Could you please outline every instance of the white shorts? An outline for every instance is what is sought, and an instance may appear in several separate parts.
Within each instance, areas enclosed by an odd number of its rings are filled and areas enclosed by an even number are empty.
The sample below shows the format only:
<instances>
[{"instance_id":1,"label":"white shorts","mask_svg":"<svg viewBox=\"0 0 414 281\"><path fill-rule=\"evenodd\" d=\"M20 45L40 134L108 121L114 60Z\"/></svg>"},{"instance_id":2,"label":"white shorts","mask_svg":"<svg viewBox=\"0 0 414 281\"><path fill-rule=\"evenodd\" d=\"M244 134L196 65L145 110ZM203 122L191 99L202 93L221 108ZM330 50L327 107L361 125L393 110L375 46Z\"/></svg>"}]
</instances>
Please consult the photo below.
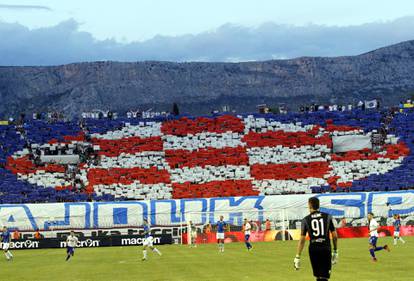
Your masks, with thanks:
<instances>
[{"instance_id":1,"label":"white shorts","mask_svg":"<svg viewBox=\"0 0 414 281\"><path fill-rule=\"evenodd\" d=\"M216 238L217 240L221 239L225 239L224 233L216 233Z\"/></svg>"},{"instance_id":2,"label":"white shorts","mask_svg":"<svg viewBox=\"0 0 414 281\"><path fill-rule=\"evenodd\" d=\"M396 237L399 237L400 235L399 231L394 231L394 235L392 236Z\"/></svg>"},{"instance_id":3,"label":"white shorts","mask_svg":"<svg viewBox=\"0 0 414 281\"><path fill-rule=\"evenodd\" d=\"M9 249L10 243L2 243L2 250L8 251L7 250Z\"/></svg>"},{"instance_id":4,"label":"white shorts","mask_svg":"<svg viewBox=\"0 0 414 281\"><path fill-rule=\"evenodd\" d=\"M146 246L153 247L153 238L154 237L150 236L146 238L145 238L143 242L143 246Z\"/></svg>"}]
</instances>

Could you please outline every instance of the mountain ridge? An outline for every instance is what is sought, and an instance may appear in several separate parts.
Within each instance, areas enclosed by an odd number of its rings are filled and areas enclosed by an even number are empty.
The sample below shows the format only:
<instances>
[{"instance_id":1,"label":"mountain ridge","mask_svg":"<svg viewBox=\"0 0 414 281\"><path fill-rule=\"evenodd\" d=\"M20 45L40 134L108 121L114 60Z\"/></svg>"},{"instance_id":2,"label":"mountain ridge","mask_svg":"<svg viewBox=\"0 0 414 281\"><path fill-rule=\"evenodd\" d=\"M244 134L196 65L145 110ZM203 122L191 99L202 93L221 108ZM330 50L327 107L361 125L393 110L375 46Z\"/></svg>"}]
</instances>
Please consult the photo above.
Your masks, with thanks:
<instances>
[{"instance_id":1,"label":"mountain ridge","mask_svg":"<svg viewBox=\"0 0 414 281\"><path fill-rule=\"evenodd\" d=\"M292 59L242 62L182 62L178 63L161 61L125 62L107 61L74 63L65 65L49 66L0 66L0 116L14 116L21 112L30 113L34 111L59 110L70 116L78 115L83 111L99 108L122 112L138 108L143 109L170 110L172 103L177 102L182 112L197 114L207 113L223 105L229 105L237 111L254 111L257 104L264 103L271 105L286 103L292 108L296 108L299 104L312 102L323 103L333 102L346 103L363 99L380 98L384 104L395 104L414 89L414 40L384 47L355 56L327 57L301 57Z\"/></svg>"}]
</instances>

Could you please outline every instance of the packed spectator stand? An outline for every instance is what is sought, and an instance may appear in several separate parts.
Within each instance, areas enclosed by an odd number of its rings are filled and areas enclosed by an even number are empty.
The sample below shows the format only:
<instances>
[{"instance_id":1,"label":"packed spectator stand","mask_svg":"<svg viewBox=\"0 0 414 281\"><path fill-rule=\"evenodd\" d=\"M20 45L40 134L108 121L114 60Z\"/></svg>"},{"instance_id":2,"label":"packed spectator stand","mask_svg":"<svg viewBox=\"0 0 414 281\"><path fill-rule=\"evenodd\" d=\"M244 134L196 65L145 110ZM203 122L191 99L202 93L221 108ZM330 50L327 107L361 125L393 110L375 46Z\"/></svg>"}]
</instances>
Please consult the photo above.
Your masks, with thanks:
<instances>
[{"instance_id":1,"label":"packed spectator stand","mask_svg":"<svg viewBox=\"0 0 414 281\"><path fill-rule=\"evenodd\" d=\"M274 115L270 114L222 115L203 117L177 116L162 116L151 119L132 118L102 119L87 118L68 122L62 121L27 120L17 124L0 126L0 203L18 203L131 200L211 197L361 191L390 191L414 188L414 113L411 107L405 110L379 110L323 111ZM333 153L333 138L337 136L350 136L355 135L368 136L372 141L372 148Z\"/></svg>"}]
</instances>

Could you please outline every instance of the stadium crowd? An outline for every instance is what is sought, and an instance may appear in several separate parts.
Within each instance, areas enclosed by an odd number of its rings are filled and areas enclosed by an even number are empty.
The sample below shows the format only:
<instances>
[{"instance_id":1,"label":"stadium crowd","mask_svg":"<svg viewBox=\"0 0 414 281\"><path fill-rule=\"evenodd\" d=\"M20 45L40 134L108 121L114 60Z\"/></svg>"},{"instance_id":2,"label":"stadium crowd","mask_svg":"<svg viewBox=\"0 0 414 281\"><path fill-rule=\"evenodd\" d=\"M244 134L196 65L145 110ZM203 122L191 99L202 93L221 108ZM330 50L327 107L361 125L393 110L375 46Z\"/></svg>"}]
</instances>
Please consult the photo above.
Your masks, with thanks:
<instances>
[{"instance_id":1,"label":"stadium crowd","mask_svg":"<svg viewBox=\"0 0 414 281\"><path fill-rule=\"evenodd\" d=\"M122 119L115 114L97 117L86 115L81 120L63 121L59 114L51 114L49 119L20 117L15 123L0 125L0 202L52 202L94 200L116 200L230 196L241 195L308 193L383 190L396 190L412 188L414 183L413 167L414 131L413 127L414 117L410 99L398 108L365 110L358 108L345 111L319 110L299 113L203 117L169 116L160 115L150 119L131 116ZM370 137L372 149L332 153L332 138L345 135L366 135ZM401 179L397 184L393 180L394 176ZM293 157L293 164L286 160Z\"/></svg>"}]
</instances>

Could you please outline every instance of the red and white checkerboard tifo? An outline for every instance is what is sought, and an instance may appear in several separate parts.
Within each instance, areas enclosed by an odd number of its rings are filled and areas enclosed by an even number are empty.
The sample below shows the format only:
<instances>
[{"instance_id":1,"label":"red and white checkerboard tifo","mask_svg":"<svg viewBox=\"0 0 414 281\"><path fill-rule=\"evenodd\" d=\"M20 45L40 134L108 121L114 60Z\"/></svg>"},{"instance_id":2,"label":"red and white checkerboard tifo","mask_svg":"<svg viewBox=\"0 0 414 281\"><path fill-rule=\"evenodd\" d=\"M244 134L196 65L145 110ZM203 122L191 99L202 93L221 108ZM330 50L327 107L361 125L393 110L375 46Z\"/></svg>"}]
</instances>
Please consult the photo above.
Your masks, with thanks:
<instances>
[{"instance_id":1,"label":"red and white checkerboard tifo","mask_svg":"<svg viewBox=\"0 0 414 281\"><path fill-rule=\"evenodd\" d=\"M81 172L80 177L89 192L94 192L99 195L112 193L116 198L145 199L159 199L283 194L296 193L311 193L311 186L326 186L346 188L351 186L353 181L364 178L372 174L384 174L399 166L405 156L409 154L409 148L395 137L389 137L380 153L369 150L352 151L339 155L332 153L332 135L365 134L360 128L333 125L329 120L324 128L316 125L288 124L263 118L247 117L222 116L215 118L182 119L163 122L149 122L136 125L126 124L122 129L108 132L104 134L93 134L91 143L99 148L100 161L99 165L80 163ZM41 186L50 186L60 189L71 189L71 182L65 178L65 167L60 165L35 166L28 158L27 152L21 151L9 158L8 168L18 175L19 179ZM85 142L84 135L65 138L66 143Z\"/></svg>"}]
</instances>

